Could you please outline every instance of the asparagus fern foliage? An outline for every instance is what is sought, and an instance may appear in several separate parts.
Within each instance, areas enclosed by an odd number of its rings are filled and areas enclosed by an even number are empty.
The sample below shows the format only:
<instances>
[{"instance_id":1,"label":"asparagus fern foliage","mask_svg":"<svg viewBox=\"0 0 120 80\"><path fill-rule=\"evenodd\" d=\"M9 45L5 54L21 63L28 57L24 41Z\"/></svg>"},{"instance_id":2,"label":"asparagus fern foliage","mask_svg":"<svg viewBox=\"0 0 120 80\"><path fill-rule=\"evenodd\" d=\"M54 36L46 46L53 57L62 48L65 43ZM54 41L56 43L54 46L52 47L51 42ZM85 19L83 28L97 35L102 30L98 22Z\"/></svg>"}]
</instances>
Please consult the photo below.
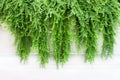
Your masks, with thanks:
<instances>
[{"instance_id":1,"label":"asparagus fern foliage","mask_svg":"<svg viewBox=\"0 0 120 80\"><path fill-rule=\"evenodd\" d=\"M74 39L78 50L81 50L83 46L86 48L85 61L92 63L97 55L98 53L98 49L97 51L99 37L102 33L103 39L102 53L101 54L103 58L111 57L113 54L114 49L115 37L116 32L115 31L119 22L120 11L120 7L119 0L0 0L0 20L8 24L8 29L11 31L15 38L15 42L17 46L17 53L20 57L22 61L26 61L30 55L31 51L35 51L38 52L38 58L42 66L46 66L44 65L48 62L51 54L53 54L54 59L56 62L57 66L59 66L59 64L63 64L67 62L69 58L71 50L71 43Z\"/></svg>"}]
</instances>

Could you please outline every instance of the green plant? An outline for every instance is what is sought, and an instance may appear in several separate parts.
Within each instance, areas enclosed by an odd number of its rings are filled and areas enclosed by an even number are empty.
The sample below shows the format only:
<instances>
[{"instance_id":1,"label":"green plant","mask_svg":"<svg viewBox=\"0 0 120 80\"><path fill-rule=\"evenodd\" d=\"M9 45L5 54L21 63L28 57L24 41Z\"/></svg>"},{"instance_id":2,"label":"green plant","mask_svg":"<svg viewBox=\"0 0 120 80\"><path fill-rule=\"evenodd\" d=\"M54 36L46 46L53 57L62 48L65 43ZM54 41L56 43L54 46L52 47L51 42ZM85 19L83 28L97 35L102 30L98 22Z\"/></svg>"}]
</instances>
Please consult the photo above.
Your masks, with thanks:
<instances>
[{"instance_id":1,"label":"green plant","mask_svg":"<svg viewBox=\"0 0 120 80\"><path fill-rule=\"evenodd\" d=\"M0 0L0 18L2 22L6 22L8 25L8 29L11 31L15 38L15 42L17 46L17 53L20 57L22 62L27 60L29 56L31 51L37 51L38 53L38 58L42 66L44 67L46 63L48 63L50 57L50 53L52 53L56 62L57 66L59 66L59 64L63 64L68 61L70 55L71 49L71 43L73 39L74 39L77 46L78 50L81 50L83 46L84 47L86 48L85 61L87 61L91 63L93 62L98 53L97 49L99 36L102 34L103 36L102 57L104 58L111 57L113 53L115 38L114 40L115 34L115 30L117 27L118 22L119 24L120 9L120 5L118 0Z\"/></svg>"},{"instance_id":2,"label":"green plant","mask_svg":"<svg viewBox=\"0 0 120 80\"><path fill-rule=\"evenodd\" d=\"M49 4L48 13L46 14L50 15L51 35L52 41L53 51L54 59L55 59L58 66L59 63L63 63L62 64L66 62L68 59L70 52L70 48L71 38L70 40L71 36L71 29L69 21L70 22L69 18L70 19L69 17L70 9L69 9L66 1L60 1L54 0L50 2L49 2L48 6Z\"/></svg>"}]
</instances>

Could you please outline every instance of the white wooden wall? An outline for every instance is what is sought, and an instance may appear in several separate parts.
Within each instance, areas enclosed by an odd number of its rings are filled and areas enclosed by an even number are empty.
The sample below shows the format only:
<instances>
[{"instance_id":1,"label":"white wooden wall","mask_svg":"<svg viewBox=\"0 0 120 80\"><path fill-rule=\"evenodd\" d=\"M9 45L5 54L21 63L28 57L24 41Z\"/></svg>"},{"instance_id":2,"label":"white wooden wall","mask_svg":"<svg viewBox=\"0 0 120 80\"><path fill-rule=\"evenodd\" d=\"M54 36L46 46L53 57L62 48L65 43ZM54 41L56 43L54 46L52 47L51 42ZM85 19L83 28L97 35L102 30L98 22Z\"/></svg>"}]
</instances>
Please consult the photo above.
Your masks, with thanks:
<instances>
[{"instance_id":1,"label":"white wooden wall","mask_svg":"<svg viewBox=\"0 0 120 80\"><path fill-rule=\"evenodd\" d=\"M16 49L16 48L14 45L14 39L12 35L6 30L2 27L4 25L1 25L0 28L0 80L120 80L120 28L118 31L116 37L116 42L115 46L114 55L112 58L113 59L103 60L101 59L100 55L98 56L93 64L85 63L84 62L84 58L82 52L80 56L76 55L76 52L73 51L72 54L73 54L69 60L62 68L56 69L56 66L54 60L50 60L49 64L47 64L45 69L40 68L39 61L38 63L37 58L35 55L31 55L29 59L27 64L24 64L20 63L19 57L15 55Z\"/></svg>"}]
</instances>

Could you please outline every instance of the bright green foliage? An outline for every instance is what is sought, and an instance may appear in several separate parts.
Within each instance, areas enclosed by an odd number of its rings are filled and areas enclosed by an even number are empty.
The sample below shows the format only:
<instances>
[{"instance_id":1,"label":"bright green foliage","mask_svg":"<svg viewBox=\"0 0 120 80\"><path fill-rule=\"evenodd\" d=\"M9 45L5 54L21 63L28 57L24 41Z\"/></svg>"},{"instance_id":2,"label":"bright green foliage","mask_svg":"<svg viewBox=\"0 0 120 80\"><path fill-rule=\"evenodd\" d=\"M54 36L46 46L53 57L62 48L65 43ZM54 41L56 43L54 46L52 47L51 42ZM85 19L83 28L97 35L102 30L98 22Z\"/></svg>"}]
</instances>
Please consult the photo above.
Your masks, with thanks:
<instances>
[{"instance_id":1,"label":"bright green foliage","mask_svg":"<svg viewBox=\"0 0 120 80\"><path fill-rule=\"evenodd\" d=\"M104 38L103 45L102 56L106 58L110 56L111 57L113 53L114 44L115 40L114 39L116 26L115 23L118 23L118 18L120 14L118 11L119 11L119 4L117 2L113 1L108 1L106 4L106 6L104 6L105 11L104 9L104 15L101 16L105 18L101 21L104 22L103 35L103 40Z\"/></svg>"},{"instance_id":2,"label":"bright green foliage","mask_svg":"<svg viewBox=\"0 0 120 80\"><path fill-rule=\"evenodd\" d=\"M42 3L41 2L36 0L37 1L23 0L3 0L3 4L8 6L4 6L2 11L5 11L2 13L8 13L4 16L6 16L6 19L9 24L10 22L10 26L9 27L11 31L15 36L16 41L15 41L18 47L17 50L18 55L21 57L21 60L26 60L28 57L30 53L31 47L32 47L38 50L38 57L40 57L41 63L43 66L47 61L48 63L49 50L48 37L48 32L46 24L44 21L44 19L46 15L44 13L44 9L45 9Z\"/></svg>"},{"instance_id":3,"label":"bright green foliage","mask_svg":"<svg viewBox=\"0 0 120 80\"><path fill-rule=\"evenodd\" d=\"M67 5L67 2L59 0L57 1L58 0L54 0L52 1L47 5L49 5L48 8L49 6L48 13L46 14L50 15L51 34L52 38L51 36L52 39L53 53L55 60L58 66L58 63L62 63L62 64L66 62L68 59L70 52L70 42L71 44L70 40L71 40L70 38L71 34L69 33L71 33L69 16L70 14L70 10Z\"/></svg>"},{"instance_id":4,"label":"bright green foliage","mask_svg":"<svg viewBox=\"0 0 120 80\"><path fill-rule=\"evenodd\" d=\"M119 23L120 9L120 7L119 0L0 0L0 19L4 22L5 22L9 25L8 28L12 33L15 37L15 42L17 46L17 53L20 57L22 61L26 61L27 60L29 56L31 51L37 51L38 53L38 58L42 66L45 66L46 62L47 64L50 57L50 54L53 54L54 58L58 67L59 64L64 64L69 59L71 48L71 41L74 39L76 43L78 50L82 49L82 47L85 47L86 49L85 61L92 62L93 62L98 53L97 51L98 41L100 35L102 32L103 37L102 56L103 58L111 57L113 53L115 38L114 40L115 34L115 29L118 27L115 25Z\"/></svg>"},{"instance_id":5,"label":"bright green foliage","mask_svg":"<svg viewBox=\"0 0 120 80\"><path fill-rule=\"evenodd\" d=\"M97 51L97 40L100 34L98 33L103 33L103 40L104 38L103 45L102 56L104 57L108 57L113 54L113 50L114 40L115 33L114 30L116 26L115 24L118 23L119 20L118 20L120 13L119 14L120 10L119 7L120 7L118 2L116 1L118 0L74 0L74 2L72 2L72 13L75 14L76 20L75 33L76 31L76 40L79 50L82 46L86 45L86 61L90 61L90 62L94 61L94 57L96 56L98 52Z\"/></svg>"}]
</instances>

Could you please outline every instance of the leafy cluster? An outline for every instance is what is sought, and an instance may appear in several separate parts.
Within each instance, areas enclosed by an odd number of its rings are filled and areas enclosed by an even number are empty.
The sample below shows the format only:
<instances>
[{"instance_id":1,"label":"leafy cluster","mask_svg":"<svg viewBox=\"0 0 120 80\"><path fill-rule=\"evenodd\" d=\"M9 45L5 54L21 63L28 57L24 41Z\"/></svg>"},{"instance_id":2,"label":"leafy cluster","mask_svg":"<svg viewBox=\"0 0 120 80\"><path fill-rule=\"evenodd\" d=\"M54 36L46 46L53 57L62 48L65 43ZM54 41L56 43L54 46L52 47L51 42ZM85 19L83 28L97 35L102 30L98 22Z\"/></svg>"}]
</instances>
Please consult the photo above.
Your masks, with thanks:
<instances>
[{"instance_id":1,"label":"leafy cluster","mask_svg":"<svg viewBox=\"0 0 120 80\"><path fill-rule=\"evenodd\" d=\"M113 52L115 39L114 40L115 34L115 30L117 27L117 23L119 22L120 8L119 0L0 0L0 19L8 24L9 24L8 28L12 33L15 37L15 42L17 46L17 53L20 57L22 62L27 60L29 56L31 51L37 51L38 53L38 58L42 66L46 66L44 65L49 62L50 54L52 53L56 62L57 66L60 64L64 64L69 59L71 48L71 42L74 38L76 44L79 51L83 46L86 48L85 61L93 62L98 53L97 49L99 36L101 33L103 36L102 57L106 58L112 56Z\"/></svg>"}]
</instances>

